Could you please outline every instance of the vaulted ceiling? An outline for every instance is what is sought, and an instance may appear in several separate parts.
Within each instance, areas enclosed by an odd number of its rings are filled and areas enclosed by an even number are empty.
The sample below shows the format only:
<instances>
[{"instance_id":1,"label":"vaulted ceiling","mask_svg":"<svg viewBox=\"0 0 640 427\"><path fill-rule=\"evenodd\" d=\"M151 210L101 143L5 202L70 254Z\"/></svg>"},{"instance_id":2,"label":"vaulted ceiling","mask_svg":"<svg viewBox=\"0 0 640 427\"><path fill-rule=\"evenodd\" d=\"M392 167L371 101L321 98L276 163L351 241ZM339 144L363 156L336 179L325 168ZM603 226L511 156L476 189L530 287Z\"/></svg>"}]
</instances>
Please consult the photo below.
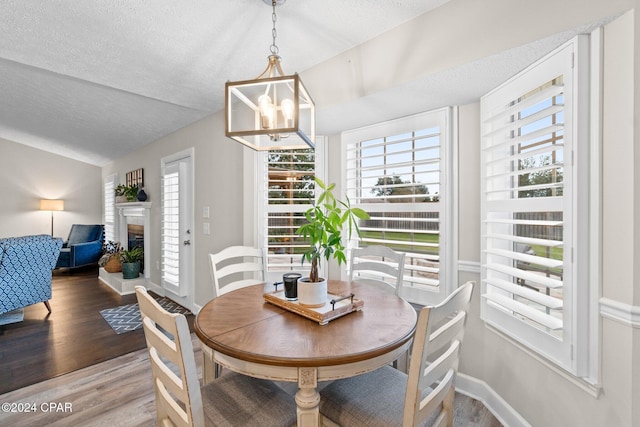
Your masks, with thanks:
<instances>
[{"instance_id":1,"label":"vaulted ceiling","mask_svg":"<svg viewBox=\"0 0 640 427\"><path fill-rule=\"evenodd\" d=\"M222 109L225 81L253 78L263 70L270 52L272 19L270 1L256 0L193 0L188 2L153 0L44 1L40 0L5 0L0 3L0 139L17 142L100 166ZM403 23L444 4L447 0L290 0L277 8L277 42L286 73L302 72ZM403 98L397 114L410 113L412 93L428 90L434 104L454 103L466 100L461 94L476 96L495 82L496 68L508 74L511 70L497 64L506 59L515 71L559 41L555 39L533 50L527 46L524 57L513 52L499 58L492 58L397 88L397 94ZM329 134L340 130L341 118L353 105L334 106L325 110L319 105L318 134ZM378 99L374 96L365 101L372 105L387 105L390 98Z\"/></svg>"},{"instance_id":2,"label":"vaulted ceiling","mask_svg":"<svg viewBox=\"0 0 640 427\"><path fill-rule=\"evenodd\" d=\"M0 3L0 137L99 165L106 163L221 109L224 101L224 83L228 80L254 78L265 67L271 41L272 9L260 0L196 0L187 2L152 0L51 1L31 0L7 0ZM321 0L290 0L277 8L277 40L286 73L300 72L437 6L446 0Z\"/></svg>"}]
</instances>

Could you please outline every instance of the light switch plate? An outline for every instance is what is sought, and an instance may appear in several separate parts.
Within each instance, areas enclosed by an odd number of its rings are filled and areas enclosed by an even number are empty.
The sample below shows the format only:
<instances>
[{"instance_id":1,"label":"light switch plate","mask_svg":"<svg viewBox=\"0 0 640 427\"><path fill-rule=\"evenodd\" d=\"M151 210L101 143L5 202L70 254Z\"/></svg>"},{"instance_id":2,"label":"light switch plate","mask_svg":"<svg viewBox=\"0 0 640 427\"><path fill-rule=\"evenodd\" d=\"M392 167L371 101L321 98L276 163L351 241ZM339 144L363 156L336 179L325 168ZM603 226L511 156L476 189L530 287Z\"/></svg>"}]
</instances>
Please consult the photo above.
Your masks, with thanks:
<instances>
[{"instance_id":1,"label":"light switch plate","mask_svg":"<svg viewBox=\"0 0 640 427\"><path fill-rule=\"evenodd\" d=\"M203 218L209 218L210 216L210 207L208 206L204 206L202 212Z\"/></svg>"},{"instance_id":2,"label":"light switch plate","mask_svg":"<svg viewBox=\"0 0 640 427\"><path fill-rule=\"evenodd\" d=\"M209 235L210 233L210 223L206 222L204 223L203 224L203 232L205 235Z\"/></svg>"}]
</instances>

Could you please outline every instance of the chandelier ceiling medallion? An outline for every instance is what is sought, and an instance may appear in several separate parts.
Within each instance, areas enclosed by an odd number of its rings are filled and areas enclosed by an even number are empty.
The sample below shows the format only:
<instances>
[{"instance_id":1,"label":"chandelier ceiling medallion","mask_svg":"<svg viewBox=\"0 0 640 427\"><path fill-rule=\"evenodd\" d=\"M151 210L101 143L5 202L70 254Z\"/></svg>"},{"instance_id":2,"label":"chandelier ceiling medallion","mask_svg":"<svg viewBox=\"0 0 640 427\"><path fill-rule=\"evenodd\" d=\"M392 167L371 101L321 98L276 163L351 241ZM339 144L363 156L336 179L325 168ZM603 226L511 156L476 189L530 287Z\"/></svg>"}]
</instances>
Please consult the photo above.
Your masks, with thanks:
<instances>
[{"instance_id":1,"label":"chandelier ceiling medallion","mask_svg":"<svg viewBox=\"0 0 640 427\"><path fill-rule=\"evenodd\" d=\"M315 148L315 107L313 102L297 73L292 75L284 75L280 63L279 49L276 43L276 6L284 4L286 0L262 0L267 4L272 6L272 42L266 68L256 79L225 83L225 135L257 151L263 151L279 149Z\"/></svg>"}]
</instances>

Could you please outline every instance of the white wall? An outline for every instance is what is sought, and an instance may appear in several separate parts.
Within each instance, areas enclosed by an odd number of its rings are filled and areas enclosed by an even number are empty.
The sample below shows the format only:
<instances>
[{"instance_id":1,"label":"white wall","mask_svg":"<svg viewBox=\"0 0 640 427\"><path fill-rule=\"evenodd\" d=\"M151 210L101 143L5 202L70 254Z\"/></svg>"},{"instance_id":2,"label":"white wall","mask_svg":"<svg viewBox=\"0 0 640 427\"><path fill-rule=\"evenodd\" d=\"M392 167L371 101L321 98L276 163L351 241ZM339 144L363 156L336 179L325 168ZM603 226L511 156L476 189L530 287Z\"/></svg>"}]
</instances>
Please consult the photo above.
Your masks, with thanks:
<instances>
[{"instance_id":1,"label":"white wall","mask_svg":"<svg viewBox=\"0 0 640 427\"><path fill-rule=\"evenodd\" d=\"M515 414L504 413L505 420L518 420L520 416L533 426L627 426L640 425L638 404L640 394L639 329L631 324L601 317L602 326L601 337L600 382L594 385L575 379L496 332L486 327L480 318L479 285L474 292L460 366L461 372L486 384L489 400L501 401L507 405L494 405L497 410L515 410ZM638 309L639 292L637 275L638 239L635 225L638 211L638 188L635 167L640 161L638 150L638 108L640 97L630 89L638 87L638 52L636 28L640 27L631 12L608 24L603 34L605 39L603 161L603 261L602 296L623 304L628 313ZM502 29L485 28L489 36L471 45L486 54L520 43L531 42L531 38L549 35L544 31L559 31L584 22L579 19L597 19L606 2L567 2L548 4L537 2L503 4L503 14L493 7L501 2L482 3L483 10L468 14L479 22L469 23L473 27L487 23L487 15L493 14L493 26L503 22L513 36L494 44L492 37ZM479 175L480 141L479 104L473 103L459 107L459 281L479 280L480 240L480 190ZM383 71L399 72L384 67L382 63L371 61L361 52L375 52L364 47L352 59L364 62L362 80L357 82L366 91L384 81ZM442 42L457 62L478 57L475 52L467 51L461 58L456 43L469 40L462 35L450 42L444 37ZM562 13L534 30L526 25L541 17L540 12L558 11L559 7L572 14ZM412 55L403 49L387 50L376 57L394 64L393 56L400 50L406 59ZM340 81L340 71L333 75L326 62L320 66L329 81ZM453 25L451 17L441 16L440 22L432 22L433 26ZM467 21L461 20L454 26L460 34L465 33ZM347 62L351 51L340 58L334 58L336 67ZM348 102L349 97L363 95L345 91L339 101ZM328 164L339 164L340 157L334 153ZM330 171L329 181L339 180L339 174ZM394 36L399 40L408 35L398 30ZM368 83L367 73L378 76ZM451 58L447 56L441 62L451 65ZM437 64L424 64L424 68L444 66ZM457 9L461 2L454 2L448 6ZM420 36L418 29L412 27L417 40ZM517 13L511 8L524 8ZM326 89L320 96L329 96ZM517 22L518 29L511 28Z\"/></svg>"},{"instance_id":2,"label":"white wall","mask_svg":"<svg viewBox=\"0 0 640 427\"><path fill-rule=\"evenodd\" d=\"M54 236L66 239L72 224L101 224L102 218L101 168L9 141L0 139L0 237L5 237L38 234L51 234L51 212L39 210L39 199L64 199L64 211L54 213Z\"/></svg>"},{"instance_id":3,"label":"white wall","mask_svg":"<svg viewBox=\"0 0 640 427\"><path fill-rule=\"evenodd\" d=\"M559 426L627 426L638 425L640 419L632 414L633 396L638 396L638 329L626 323L602 318L601 395L596 399L585 383L575 382L548 363L535 357L508 339L486 327L479 317L479 294L475 291L460 366L461 372L484 381L532 425ZM604 117L602 152L603 164L602 213L603 217L602 296L632 306L637 293L633 259L637 259L637 239L634 234L637 212L633 205L637 203L636 187L630 184L636 180L635 167L638 163L634 140L634 100L631 88L638 84L638 76L633 73L634 50L633 41L634 16L630 12L606 26L604 32ZM478 104L460 107L460 260L475 262L479 261L478 183L479 133ZM461 280L479 280L479 274L469 271L461 273Z\"/></svg>"},{"instance_id":4,"label":"white wall","mask_svg":"<svg viewBox=\"0 0 640 427\"><path fill-rule=\"evenodd\" d=\"M227 246L243 244L243 223L245 212L243 205L243 169L242 146L224 136L223 113L206 118L147 146L128 156L104 167L102 171L103 178L116 172L122 184L127 172L140 168L144 169L144 188L151 206L151 282L160 286L160 271L156 266L160 259L160 170L162 158L189 148L194 148L194 170L195 182L194 213L195 221L191 240L194 247L195 259L195 292L194 299L196 306L201 306L213 297L213 288L211 284L207 254L216 252ZM205 205L210 207L210 219L202 219L202 209ZM210 223L211 231L210 235L203 234L203 225L205 221Z\"/></svg>"},{"instance_id":5,"label":"white wall","mask_svg":"<svg viewBox=\"0 0 640 427\"><path fill-rule=\"evenodd\" d=\"M375 93L392 89L397 85L561 32L638 6L638 0L579 0L520 2L509 0L453 0L437 10L303 73L303 78L321 112L323 108L349 103ZM640 397L639 368L640 329L628 323L603 318L601 340L601 396L595 397L596 388L577 381L485 326L480 319L478 287L474 293L460 367L461 372L482 381L533 426L625 426L640 425L639 409L631 407ZM640 203L640 184L634 172L640 161L638 134L640 102L638 68L639 25L632 15L625 15L605 28L605 101L603 143L603 214L604 224L602 296L616 300L632 310L640 305L640 284L636 272L640 251L635 251L640 241L636 225ZM189 147L195 147L195 204L196 302L202 304L212 296L206 255L229 245L252 241L253 237L247 235L255 218L255 201L242 195L245 185L250 189L256 179L240 145L224 137L222 114L204 119L103 168L103 177L115 171L122 177L129 170L145 167L146 188L152 202L153 282L159 284L159 272L154 269L159 256L159 176L160 158ZM479 279L480 242L479 205L479 107L475 101L459 108L459 250L460 282ZM388 103L379 105L375 115L358 115L358 109L349 109L349 126L336 132L398 117L403 109ZM328 182L340 182L339 136L333 135L329 137ZM200 213L203 206L212 206L211 236L202 235ZM414 97L429 98L429 93L414 93Z\"/></svg>"}]
</instances>

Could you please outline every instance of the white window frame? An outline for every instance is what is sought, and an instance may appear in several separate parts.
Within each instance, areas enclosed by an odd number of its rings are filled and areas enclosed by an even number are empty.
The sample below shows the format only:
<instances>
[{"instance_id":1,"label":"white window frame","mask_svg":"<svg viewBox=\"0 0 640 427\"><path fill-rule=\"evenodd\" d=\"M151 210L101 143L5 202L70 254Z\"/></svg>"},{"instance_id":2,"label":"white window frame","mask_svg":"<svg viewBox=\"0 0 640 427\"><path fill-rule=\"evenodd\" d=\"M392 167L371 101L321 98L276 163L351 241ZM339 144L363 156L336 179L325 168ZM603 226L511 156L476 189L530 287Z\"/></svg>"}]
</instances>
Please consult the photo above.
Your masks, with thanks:
<instances>
[{"instance_id":1,"label":"white window frame","mask_svg":"<svg viewBox=\"0 0 640 427\"><path fill-rule=\"evenodd\" d=\"M112 241L117 242L117 217L115 203L115 193L114 191L118 181L118 174L112 174L104 178L103 187L103 204L104 208L103 213L104 235L104 242Z\"/></svg>"},{"instance_id":2,"label":"white window frame","mask_svg":"<svg viewBox=\"0 0 640 427\"><path fill-rule=\"evenodd\" d=\"M597 350L593 344L597 341L598 328L597 319L597 296L592 289L598 289L598 269L591 264L599 252L598 213L589 189L599 190L599 174L598 135L590 132L590 121L600 123L599 106L589 97L590 89L595 99L599 101L598 85L593 82L599 76L597 66L600 56L599 44L594 42L589 46L589 36L581 35L566 43L481 98L482 138L481 193L481 239L482 243L481 266L481 317L485 322L569 373L592 383L597 382ZM561 339L514 316L506 309L489 302L490 294L500 292L487 284L488 276L492 274L487 267L489 256L487 252L494 240L490 236L487 220L491 210L504 209L489 201L489 190L486 181L488 153L494 137L491 119L509 103L530 91L559 76L564 75L564 125L563 220L563 283ZM545 201L516 199L530 203L545 203ZM595 72L590 76L590 68Z\"/></svg>"},{"instance_id":3,"label":"white window frame","mask_svg":"<svg viewBox=\"0 0 640 427\"><path fill-rule=\"evenodd\" d=\"M265 261L265 280L268 282L274 282L282 280L283 271L270 268L268 249L268 214L271 212L283 212L286 205L268 205L269 188L268 177L268 152L257 152L255 156L256 183L257 217L256 224L260 225L256 228L258 247L263 248L267 259ZM326 138L321 136L316 136L315 159L315 176L323 180L326 178ZM306 263L295 267L291 266L291 270L303 274L308 272L310 268L310 264ZM304 212L313 205L292 205L294 212ZM326 261L320 264L320 274L326 277L327 271ZM318 196L316 192L315 196L316 200Z\"/></svg>"},{"instance_id":4,"label":"white window frame","mask_svg":"<svg viewBox=\"0 0 640 427\"><path fill-rule=\"evenodd\" d=\"M458 249L457 240L457 202L456 198L457 188L457 107L448 107L388 121L348 131L342 132L342 165L343 187L352 204L360 207L370 213L374 209L379 208L379 204L359 203L355 202L360 189L350 188L349 182L357 182L358 166L352 165L347 151L349 147L361 142L408 133L439 126L440 134L440 162L439 201L429 203L430 211L435 208L439 213L439 264L438 283L433 286L412 286L407 275L409 269L405 265L405 279L400 294L408 300L419 304L430 305L439 303L456 288L458 279L457 264ZM401 207L388 202L384 209L389 212ZM356 235L349 244L350 248L357 247L359 240ZM349 272L343 271L342 277L345 281Z\"/></svg>"}]
</instances>

